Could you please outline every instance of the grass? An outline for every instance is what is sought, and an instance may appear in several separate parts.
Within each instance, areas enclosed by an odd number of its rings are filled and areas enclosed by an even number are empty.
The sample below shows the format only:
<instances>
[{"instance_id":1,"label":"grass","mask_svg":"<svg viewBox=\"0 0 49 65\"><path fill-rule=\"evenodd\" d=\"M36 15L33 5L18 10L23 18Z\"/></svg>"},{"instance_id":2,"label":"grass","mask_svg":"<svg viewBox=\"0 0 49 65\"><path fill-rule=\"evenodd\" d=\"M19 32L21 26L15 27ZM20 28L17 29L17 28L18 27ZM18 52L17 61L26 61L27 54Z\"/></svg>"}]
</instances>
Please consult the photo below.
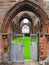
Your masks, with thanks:
<instances>
[{"instance_id":1,"label":"grass","mask_svg":"<svg viewBox=\"0 0 49 65\"><path fill-rule=\"evenodd\" d=\"M34 37L32 37L32 42L36 42L38 40Z\"/></svg>"},{"instance_id":2,"label":"grass","mask_svg":"<svg viewBox=\"0 0 49 65\"><path fill-rule=\"evenodd\" d=\"M24 37L24 59L29 60L30 60L30 37Z\"/></svg>"},{"instance_id":3,"label":"grass","mask_svg":"<svg viewBox=\"0 0 49 65\"><path fill-rule=\"evenodd\" d=\"M16 39L12 40L12 44L18 44L22 43L22 37L17 37L19 38L14 38Z\"/></svg>"}]
</instances>

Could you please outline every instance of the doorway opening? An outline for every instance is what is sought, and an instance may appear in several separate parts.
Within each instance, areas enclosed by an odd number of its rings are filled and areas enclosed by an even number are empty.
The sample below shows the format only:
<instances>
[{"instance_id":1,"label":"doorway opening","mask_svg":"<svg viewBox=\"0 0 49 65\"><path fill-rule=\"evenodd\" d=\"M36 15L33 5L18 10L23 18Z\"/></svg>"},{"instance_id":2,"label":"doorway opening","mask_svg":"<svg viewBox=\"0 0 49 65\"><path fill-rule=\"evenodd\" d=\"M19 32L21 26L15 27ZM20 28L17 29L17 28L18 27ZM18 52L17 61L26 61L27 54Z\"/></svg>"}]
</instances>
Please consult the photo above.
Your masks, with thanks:
<instances>
[{"instance_id":1,"label":"doorway opening","mask_svg":"<svg viewBox=\"0 0 49 65\"><path fill-rule=\"evenodd\" d=\"M29 22L30 21L26 18L25 18L21 21L23 22L22 31L23 34L29 34L30 33L30 29L28 25L27 25Z\"/></svg>"},{"instance_id":2,"label":"doorway opening","mask_svg":"<svg viewBox=\"0 0 49 65\"><path fill-rule=\"evenodd\" d=\"M20 13L21 11L29 11L35 13L41 20L44 29L44 32L48 32L48 25L47 25L48 24L48 20L46 15L44 12L39 6L32 2L29 1L26 1L26 2L22 1L21 3L16 4L11 8L11 10L8 11L7 15L5 17L2 25L1 30L3 33L8 33L8 34L12 32L10 31L10 23L12 22L12 20L17 14ZM19 31L19 26L18 26L18 30L16 31L17 34L17 31ZM8 47L6 46L6 48ZM26 25L26 23L25 24ZM44 26L44 25L46 25ZM33 28L33 26L32 27ZM17 29L17 27L16 28ZM30 29L28 28L28 29ZM10 32L8 33L8 32ZM36 28L35 28L36 29ZM44 34L44 33L43 33ZM7 43L6 43L7 44Z\"/></svg>"}]
</instances>

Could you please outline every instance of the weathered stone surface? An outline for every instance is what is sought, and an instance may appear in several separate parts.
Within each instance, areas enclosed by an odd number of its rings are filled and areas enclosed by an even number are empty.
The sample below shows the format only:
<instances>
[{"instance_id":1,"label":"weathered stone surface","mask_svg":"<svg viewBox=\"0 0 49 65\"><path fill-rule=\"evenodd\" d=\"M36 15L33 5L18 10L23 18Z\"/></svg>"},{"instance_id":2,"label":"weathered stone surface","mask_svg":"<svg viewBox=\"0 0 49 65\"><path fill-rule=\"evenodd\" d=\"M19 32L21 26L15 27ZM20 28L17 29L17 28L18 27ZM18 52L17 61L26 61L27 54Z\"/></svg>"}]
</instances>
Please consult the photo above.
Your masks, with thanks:
<instances>
[{"instance_id":1,"label":"weathered stone surface","mask_svg":"<svg viewBox=\"0 0 49 65\"><path fill-rule=\"evenodd\" d=\"M2 26L3 20L4 20L5 16L7 13L11 8L16 3L24 0L0 0L0 31L1 31L1 26ZM45 43L47 41L43 40L41 41L41 47L44 46L42 51L46 57L46 47L49 45L46 46L46 43ZM42 6L44 7L45 5L44 2L42 0L40 0L40 3L38 2L38 4L40 6L40 5L43 5L41 6L42 9ZM49 9L47 9L47 8L44 10L48 16L49 19ZM2 50L2 54L1 54L1 52L0 52L1 55L0 56L3 54L3 50ZM0 41L0 44L1 44L1 41ZM26 64L28 64L27 62ZM0 39L1 40L1 38ZM42 45L42 44L44 44ZM25 65L25 63L24 64ZM33 0L32 0L33 1ZM49 7L48 8L49 8ZM21 14L20 14L21 15ZM30 14L31 15L31 14ZM44 52L45 52L45 53ZM1 57L0 57L1 58Z\"/></svg>"}]
</instances>

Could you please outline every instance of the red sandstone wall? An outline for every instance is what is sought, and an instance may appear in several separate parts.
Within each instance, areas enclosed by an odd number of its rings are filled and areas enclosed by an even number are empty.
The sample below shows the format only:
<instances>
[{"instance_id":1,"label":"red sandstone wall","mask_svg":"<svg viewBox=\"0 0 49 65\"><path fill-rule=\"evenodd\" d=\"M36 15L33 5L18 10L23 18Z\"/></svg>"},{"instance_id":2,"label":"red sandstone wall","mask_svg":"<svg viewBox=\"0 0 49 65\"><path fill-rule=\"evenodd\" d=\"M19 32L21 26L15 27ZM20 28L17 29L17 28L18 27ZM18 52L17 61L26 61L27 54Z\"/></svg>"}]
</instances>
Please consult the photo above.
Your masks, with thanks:
<instances>
[{"instance_id":1,"label":"red sandstone wall","mask_svg":"<svg viewBox=\"0 0 49 65\"><path fill-rule=\"evenodd\" d=\"M45 37L41 37L40 40L40 59L42 59L42 60L46 58L47 56L47 41Z\"/></svg>"}]
</instances>

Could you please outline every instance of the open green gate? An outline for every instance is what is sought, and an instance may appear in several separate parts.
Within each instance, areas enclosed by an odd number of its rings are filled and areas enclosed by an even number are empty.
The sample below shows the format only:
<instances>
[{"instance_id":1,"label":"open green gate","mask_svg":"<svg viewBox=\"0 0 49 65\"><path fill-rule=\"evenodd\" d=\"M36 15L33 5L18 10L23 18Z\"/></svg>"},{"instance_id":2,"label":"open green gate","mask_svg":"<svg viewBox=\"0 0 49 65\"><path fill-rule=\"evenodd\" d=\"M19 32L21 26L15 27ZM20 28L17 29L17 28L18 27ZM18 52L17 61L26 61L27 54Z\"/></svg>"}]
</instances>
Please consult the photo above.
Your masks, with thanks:
<instances>
[{"instance_id":1,"label":"open green gate","mask_svg":"<svg viewBox=\"0 0 49 65\"><path fill-rule=\"evenodd\" d=\"M36 34L30 34L30 36L26 36L22 34L14 34L16 35L11 35L11 45L10 43L11 52L10 50L11 54L10 53L11 57L11 61L14 62L23 62L25 60L29 60L33 59L37 61L38 59L38 35ZM11 51L16 51L14 52ZM13 58L12 59L12 57L13 57Z\"/></svg>"}]
</instances>

